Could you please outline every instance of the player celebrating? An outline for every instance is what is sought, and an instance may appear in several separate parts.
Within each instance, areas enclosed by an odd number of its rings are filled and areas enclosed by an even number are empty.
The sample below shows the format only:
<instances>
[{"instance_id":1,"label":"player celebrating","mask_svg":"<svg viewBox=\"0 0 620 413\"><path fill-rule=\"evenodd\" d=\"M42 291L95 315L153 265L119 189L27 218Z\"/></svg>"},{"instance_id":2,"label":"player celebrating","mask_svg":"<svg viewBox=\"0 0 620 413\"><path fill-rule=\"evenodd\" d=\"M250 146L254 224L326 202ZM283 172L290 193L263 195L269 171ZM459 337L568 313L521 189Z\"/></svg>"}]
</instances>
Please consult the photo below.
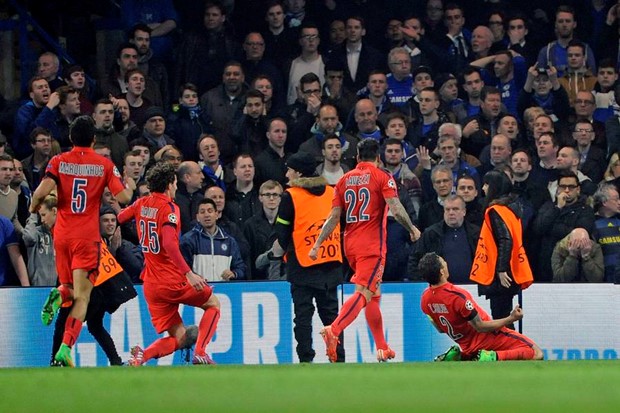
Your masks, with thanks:
<instances>
[{"instance_id":1,"label":"player celebrating","mask_svg":"<svg viewBox=\"0 0 620 413\"><path fill-rule=\"evenodd\" d=\"M220 303L205 279L192 271L183 258L179 245L179 236L181 228L179 207L173 202L177 188L177 180L174 167L170 164L160 163L153 167L148 174L147 180L151 195L139 199L118 214L118 222L123 223L135 219L141 246L145 259L145 266L141 276L144 282L144 292L153 325L158 333L168 332L168 336L157 340L144 350L138 346L131 348L131 358L127 361L130 365L139 366L152 358L160 358L184 347L189 338L186 334L186 328L178 312L179 304L184 304L205 309L199 325L195 353L192 360L192 364L216 364L206 353L206 347L215 333L220 315Z\"/></svg>"},{"instance_id":2,"label":"player celebrating","mask_svg":"<svg viewBox=\"0 0 620 413\"><path fill-rule=\"evenodd\" d=\"M453 346L445 353L437 357L437 361L477 360L481 361L514 360L542 360L544 356L542 350L532 341L528 337L505 327L523 318L523 313L518 304L508 317L494 320L476 303L469 292L448 282L449 275L447 263L443 258L434 253L427 253L420 261L418 267L421 275L431 285L422 293L421 304L422 311L428 316L439 331L447 334L460 345Z\"/></svg>"},{"instance_id":3,"label":"player celebrating","mask_svg":"<svg viewBox=\"0 0 620 413\"><path fill-rule=\"evenodd\" d=\"M381 310L379 306L381 291L380 286L384 268L386 252L386 228L388 209L399 223L405 227L413 242L419 238L420 232L413 224L399 200L395 182L389 173L378 168L380 163L378 142L373 139L365 139L358 143L357 165L355 169L345 174L336 185L331 211L315 244L309 253L310 258L316 259L322 243L332 232L339 222L342 210L346 209L344 238L345 244L345 253L351 267L355 273L351 280L355 285L355 293L345 302L336 319L331 325L323 328L321 332L327 347L327 356L331 362L335 362L337 358L336 350L340 333L357 318L360 311L364 308L367 322L374 338L377 351L377 360L383 362L395 357L395 353L387 344L384 336Z\"/></svg>"},{"instance_id":4,"label":"player celebrating","mask_svg":"<svg viewBox=\"0 0 620 413\"><path fill-rule=\"evenodd\" d=\"M44 305L41 315L44 324L49 325L62 303L73 300L73 306L66 321L62 344L54 357L57 362L65 366L75 366L71 357L71 349L79 337L93 287L98 273L101 239L99 228L99 211L101 198L106 185L117 198L119 202L129 202L136 184L131 178L126 178L124 185L120 178L119 172L111 161L95 153L92 149L95 137L95 127L92 118L80 115L72 124L70 130L70 138L74 146L70 152L63 153L52 158L47 166L46 175L33 195L30 212L35 213L46 196L56 189L58 201L58 212L54 232L54 244L57 272L61 284L59 288L52 289Z\"/></svg>"}]
</instances>

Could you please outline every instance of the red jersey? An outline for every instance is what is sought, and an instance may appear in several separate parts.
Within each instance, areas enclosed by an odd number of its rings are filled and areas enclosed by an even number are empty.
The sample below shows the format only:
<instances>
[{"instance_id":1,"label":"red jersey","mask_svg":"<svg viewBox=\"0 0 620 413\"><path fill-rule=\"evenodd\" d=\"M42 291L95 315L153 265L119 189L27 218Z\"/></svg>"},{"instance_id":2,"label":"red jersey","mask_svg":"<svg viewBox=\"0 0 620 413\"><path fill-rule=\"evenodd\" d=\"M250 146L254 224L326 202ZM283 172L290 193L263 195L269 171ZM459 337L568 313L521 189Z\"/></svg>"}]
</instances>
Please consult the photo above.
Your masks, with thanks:
<instances>
[{"instance_id":1,"label":"red jersey","mask_svg":"<svg viewBox=\"0 0 620 413\"><path fill-rule=\"evenodd\" d=\"M54 156L49 162L45 173L56 182L58 199L58 212L57 219L54 229L54 237L65 239L84 239L97 242L101 241L99 225L99 211L101 204L101 199L106 186L115 195L119 193L125 189L119 172L112 162L94 152L91 148L81 147L74 147L71 151Z\"/></svg>"},{"instance_id":2,"label":"red jersey","mask_svg":"<svg viewBox=\"0 0 620 413\"><path fill-rule=\"evenodd\" d=\"M398 196L396 184L391 174L378 168L372 162L360 162L355 168L344 175L336 184L332 207L341 207L345 214L345 251L347 255L376 256L384 257L386 253L386 228L388 207L385 200Z\"/></svg>"},{"instance_id":3,"label":"red jersey","mask_svg":"<svg viewBox=\"0 0 620 413\"><path fill-rule=\"evenodd\" d=\"M162 231L164 226L169 225L174 226L178 239L181 228L179 207L166 195L159 193L152 193L151 195L138 199L130 206L122 210L117 217L120 224L135 218L140 245L145 259L145 266L140 277L146 282L151 282L159 285L180 284L187 281L185 274L174 262L168 252L162 248Z\"/></svg>"},{"instance_id":4,"label":"red jersey","mask_svg":"<svg viewBox=\"0 0 620 413\"><path fill-rule=\"evenodd\" d=\"M496 333L479 333L468 323L478 315L482 320L487 321L492 319L475 301L469 292L450 283L446 283L440 286L427 288L423 293L421 299L421 308L423 312L432 318L436 326L460 345L463 353L469 354L484 347L483 343L493 339Z\"/></svg>"}]
</instances>

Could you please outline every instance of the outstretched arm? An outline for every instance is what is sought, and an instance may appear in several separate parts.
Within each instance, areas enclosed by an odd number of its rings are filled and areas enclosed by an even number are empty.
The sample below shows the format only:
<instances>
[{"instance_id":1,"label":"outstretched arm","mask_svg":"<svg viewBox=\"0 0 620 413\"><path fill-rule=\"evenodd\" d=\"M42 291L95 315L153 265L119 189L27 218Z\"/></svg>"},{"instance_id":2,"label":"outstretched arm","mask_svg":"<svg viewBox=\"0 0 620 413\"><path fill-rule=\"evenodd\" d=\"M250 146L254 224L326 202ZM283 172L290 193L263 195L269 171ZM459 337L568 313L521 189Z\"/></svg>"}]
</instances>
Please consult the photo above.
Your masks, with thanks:
<instances>
[{"instance_id":1,"label":"outstretched arm","mask_svg":"<svg viewBox=\"0 0 620 413\"><path fill-rule=\"evenodd\" d=\"M340 221L341 211L341 207L333 207L326 221L323 226L318 238L309 253L309 257L313 260L317 259L319 247L323 242L333 231L337 225Z\"/></svg>"},{"instance_id":2,"label":"outstretched arm","mask_svg":"<svg viewBox=\"0 0 620 413\"><path fill-rule=\"evenodd\" d=\"M415 242L419 238L421 234L417 227L413 224L401 202L396 196L391 198L387 198L386 201L389 207L390 211L398 222L409 232L412 242Z\"/></svg>"},{"instance_id":3,"label":"outstretched arm","mask_svg":"<svg viewBox=\"0 0 620 413\"><path fill-rule=\"evenodd\" d=\"M517 304L509 316L501 319L495 320L483 321L478 314L474 319L469 321L473 328L478 332L492 332L497 330L503 327L511 324L522 319L523 317L523 312L519 305Z\"/></svg>"}]
</instances>

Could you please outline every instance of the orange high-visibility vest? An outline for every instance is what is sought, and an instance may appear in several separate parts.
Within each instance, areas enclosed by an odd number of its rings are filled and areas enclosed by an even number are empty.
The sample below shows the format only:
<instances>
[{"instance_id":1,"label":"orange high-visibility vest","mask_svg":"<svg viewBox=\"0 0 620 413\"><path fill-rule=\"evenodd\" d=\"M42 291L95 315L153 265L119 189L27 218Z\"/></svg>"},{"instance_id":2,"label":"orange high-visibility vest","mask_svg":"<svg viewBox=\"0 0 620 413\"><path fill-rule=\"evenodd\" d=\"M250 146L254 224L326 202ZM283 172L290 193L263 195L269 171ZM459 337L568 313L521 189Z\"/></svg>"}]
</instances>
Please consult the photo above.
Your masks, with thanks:
<instances>
[{"instance_id":1,"label":"orange high-visibility vest","mask_svg":"<svg viewBox=\"0 0 620 413\"><path fill-rule=\"evenodd\" d=\"M508 206L498 205L493 205L485 210L485 217L482 226L470 275L470 279L478 284L487 285L491 284L496 274L497 250L497 246L493 237L490 220L489 213L491 209L495 210L500 216L506 225L512 237L513 241L510 262L510 267L514 281L524 289L530 286L533 281L533 276L526 253L523 246L521 221Z\"/></svg>"},{"instance_id":2,"label":"orange high-visibility vest","mask_svg":"<svg viewBox=\"0 0 620 413\"><path fill-rule=\"evenodd\" d=\"M295 254L300 265L306 267L329 262L342 262L340 231L339 222L329 237L320 246L317 260L311 260L308 255L315 243L331 210L334 189L330 186L326 186L325 191L322 195L317 196L300 187L294 187L287 189L291 196L295 212L292 236Z\"/></svg>"},{"instance_id":3,"label":"orange high-visibility vest","mask_svg":"<svg viewBox=\"0 0 620 413\"><path fill-rule=\"evenodd\" d=\"M109 250L104 240L102 238L101 242L100 255L100 260L98 270L98 275L95 282L94 286L99 286L99 285L123 271L123 269Z\"/></svg>"}]
</instances>

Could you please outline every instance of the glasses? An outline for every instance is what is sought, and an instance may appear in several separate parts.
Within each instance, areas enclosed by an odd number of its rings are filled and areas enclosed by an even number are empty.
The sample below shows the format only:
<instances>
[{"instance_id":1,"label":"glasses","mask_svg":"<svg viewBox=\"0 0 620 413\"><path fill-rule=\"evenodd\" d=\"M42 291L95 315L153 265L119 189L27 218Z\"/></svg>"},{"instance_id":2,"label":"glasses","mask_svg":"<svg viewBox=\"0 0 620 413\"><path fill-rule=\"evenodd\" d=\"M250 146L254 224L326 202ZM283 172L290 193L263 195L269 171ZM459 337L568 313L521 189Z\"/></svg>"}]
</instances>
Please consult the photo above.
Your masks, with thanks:
<instances>
[{"instance_id":1,"label":"glasses","mask_svg":"<svg viewBox=\"0 0 620 413\"><path fill-rule=\"evenodd\" d=\"M318 39L320 37L316 34L311 34L313 35L302 35L301 38L308 41L313 41Z\"/></svg>"},{"instance_id":2,"label":"glasses","mask_svg":"<svg viewBox=\"0 0 620 413\"><path fill-rule=\"evenodd\" d=\"M279 193L264 193L259 195L269 198L273 198L272 199L281 197L281 194Z\"/></svg>"},{"instance_id":3,"label":"glasses","mask_svg":"<svg viewBox=\"0 0 620 413\"><path fill-rule=\"evenodd\" d=\"M594 131L590 129L575 129L574 133L593 133Z\"/></svg>"},{"instance_id":4,"label":"glasses","mask_svg":"<svg viewBox=\"0 0 620 413\"><path fill-rule=\"evenodd\" d=\"M578 99L574 101L576 104L589 105L594 104L594 101L590 100L586 100Z\"/></svg>"},{"instance_id":5,"label":"glasses","mask_svg":"<svg viewBox=\"0 0 620 413\"><path fill-rule=\"evenodd\" d=\"M309 90L304 90L302 91L304 95L319 94L321 92L320 89L311 89Z\"/></svg>"},{"instance_id":6,"label":"glasses","mask_svg":"<svg viewBox=\"0 0 620 413\"><path fill-rule=\"evenodd\" d=\"M263 42L245 42L245 45L252 47L262 47L266 44Z\"/></svg>"},{"instance_id":7,"label":"glasses","mask_svg":"<svg viewBox=\"0 0 620 413\"><path fill-rule=\"evenodd\" d=\"M561 190L573 190L579 187L578 185L570 184L558 184L558 188Z\"/></svg>"}]
</instances>

